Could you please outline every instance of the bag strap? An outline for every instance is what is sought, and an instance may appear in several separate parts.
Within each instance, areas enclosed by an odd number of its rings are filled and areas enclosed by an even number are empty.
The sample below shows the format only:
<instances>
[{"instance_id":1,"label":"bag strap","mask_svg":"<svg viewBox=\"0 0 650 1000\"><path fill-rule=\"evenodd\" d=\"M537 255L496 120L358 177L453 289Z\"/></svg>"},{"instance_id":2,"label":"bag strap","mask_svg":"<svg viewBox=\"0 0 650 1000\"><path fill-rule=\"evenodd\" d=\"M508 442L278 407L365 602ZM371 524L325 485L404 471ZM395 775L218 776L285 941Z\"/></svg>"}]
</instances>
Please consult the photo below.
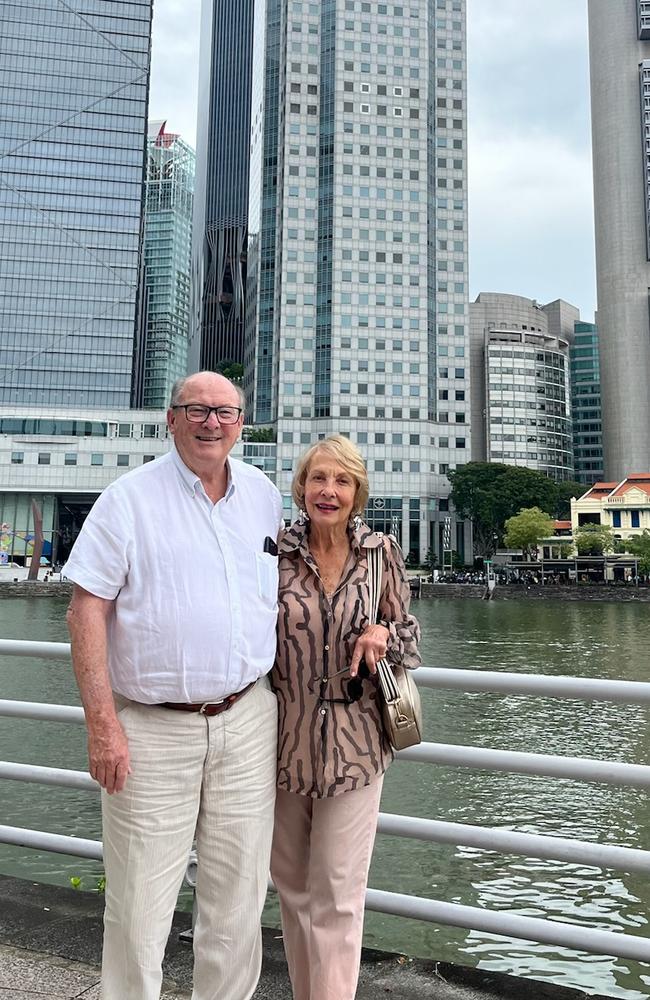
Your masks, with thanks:
<instances>
[{"instance_id":1,"label":"bag strap","mask_svg":"<svg viewBox=\"0 0 650 1000\"><path fill-rule=\"evenodd\" d=\"M381 539L382 545L367 550L368 562L368 581L370 612L369 618L373 623L377 622L383 572L383 552L385 541L382 533L376 533ZM377 671L383 696L387 703L393 703L400 700L399 690L392 670L384 658L377 663Z\"/></svg>"},{"instance_id":2,"label":"bag strap","mask_svg":"<svg viewBox=\"0 0 650 1000\"><path fill-rule=\"evenodd\" d=\"M383 542L383 535L379 532L375 533L381 538L381 545L367 550L368 572L368 582L370 611L369 618L373 624L377 622L382 581L383 569L383 560L382 556Z\"/></svg>"}]
</instances>

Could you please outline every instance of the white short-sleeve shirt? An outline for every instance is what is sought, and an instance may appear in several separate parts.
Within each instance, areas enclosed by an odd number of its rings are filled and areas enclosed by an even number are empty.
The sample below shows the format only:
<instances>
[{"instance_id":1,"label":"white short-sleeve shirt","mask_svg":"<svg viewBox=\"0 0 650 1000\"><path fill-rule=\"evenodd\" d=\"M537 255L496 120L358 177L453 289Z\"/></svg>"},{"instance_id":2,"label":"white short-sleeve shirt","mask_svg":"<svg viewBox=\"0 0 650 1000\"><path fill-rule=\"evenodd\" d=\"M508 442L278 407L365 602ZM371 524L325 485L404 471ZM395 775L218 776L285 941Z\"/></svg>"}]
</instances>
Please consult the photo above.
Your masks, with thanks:
<instances>
[{"instance_id":1,"label":"white short-sleeve shirt","mask_svg":"<svg viewBox=\"0 0 650 1000\"><path fill-rule=\"evenodd\" d=\"M86 520L61 574L95 595L115 602L109 625L109 673L114 691L141 703L217 701L269 672L275 657L277 606L277 556L263 551L266 537L276 541L282 521L282 501L278 490L262 472L239 461L228 459L229 479L226 495L214 505L199 480L174 451L119 478L100 495Z\"/></svg>"}]
</instances>

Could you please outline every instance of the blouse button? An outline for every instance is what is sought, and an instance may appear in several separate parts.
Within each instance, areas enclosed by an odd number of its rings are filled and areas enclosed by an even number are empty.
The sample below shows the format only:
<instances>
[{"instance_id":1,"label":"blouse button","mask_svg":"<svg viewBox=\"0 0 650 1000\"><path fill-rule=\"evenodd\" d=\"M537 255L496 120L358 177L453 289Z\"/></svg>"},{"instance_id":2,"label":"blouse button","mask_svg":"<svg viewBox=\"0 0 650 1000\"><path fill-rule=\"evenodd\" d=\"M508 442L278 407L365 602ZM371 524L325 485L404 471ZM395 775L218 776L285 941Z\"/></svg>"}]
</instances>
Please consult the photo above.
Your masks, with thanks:
<instances>
[{"instance_id":1,"label":"blouse button","mask_svg":"<svg viewBox=\"0 0 650 1000\"><path fill-rule=\"evenodd\" d=\"M325 645L324 647L325 651L329 651L329 645Z\"/></svg>"},{"instance_id":2,"label":"blouse button","mask_svg":"<svg viewBox=\"0 0 650 1000\"><path fill-rule=\"evenodd\" d=\"M326 709L322 708L320 711L320 714L324 716L326 715Z\"/></svg>"}]
</instances>

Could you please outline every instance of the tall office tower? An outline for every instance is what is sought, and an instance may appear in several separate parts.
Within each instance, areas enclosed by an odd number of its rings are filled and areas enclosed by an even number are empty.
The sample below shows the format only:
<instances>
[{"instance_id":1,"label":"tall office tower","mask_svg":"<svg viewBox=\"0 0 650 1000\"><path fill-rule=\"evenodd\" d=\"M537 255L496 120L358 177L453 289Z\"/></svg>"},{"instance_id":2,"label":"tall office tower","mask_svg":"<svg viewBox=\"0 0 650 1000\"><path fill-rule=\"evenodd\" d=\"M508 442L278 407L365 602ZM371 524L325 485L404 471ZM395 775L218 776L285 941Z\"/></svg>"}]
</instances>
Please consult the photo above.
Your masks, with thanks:
<instances>
[{"instance_id":1,"label":"tall office tower","mask_svg":"<svg viewBox=\"0 0 650 1000\"><path fill-rule=\"evenodd\" d=\"M0 89L4 106L0 119L0 402L105 407L129 407L138 293L144 159L149 79L152 0L97 5L96 0L44 3L40 0L2 1L0 5Z\"/></svg>"},{"instance_id":2,"label":"tall office tower","mask_svg":"<svg viewBox=\"0 0 650 1000\"><path fill-rule=\"evenodd\" d=\"M601 404L601 380L597 326L592 323L576 322L570 353L570 368L575 472L575 481L591 485L604 479Z\"/></svg>"},{"instance_id":3,"label":"tall office tower","mask_svg":"<svg viewBox=\"0 0 650 1000\"><path fill-rule=\"evenodd\" d=\"M147 152L144 252L145 268L145 322L142 378L137 381L133 405L161 409L168 405L171 388L176 378L186 375L190 317L190 276L192 241L191 237L195 162L195 153L177 134L165 132L165 121L150 124Z\"/></svg>"},{"instance_id":4,"label":"tall office tower","mask_svg":"<svg viewBox=\"0 0 650 1000\"><path fill-rule=\"evenodd\" d=\"M192 310L189 370L214 369L225 361L243 362L248 217L249 169L251 118L250 114L253 30L255 0L202 0L196 178L193 231Z\"/></svg>"},{"instance_id":5,"label":"tall office tower","mask_svg":"<svg viewBox=\"0 0 650 1000\"><path fill-rule=\"evenodd\" d=\"M510 294L481 293L470 307L471 328L472 390L472 458L478 461L498 462L535 469L557 480L573 479L573 462L569 354L571 339L563 332L561 318L579 314L574 307L560 300L543 307L533 300Z\"/></svg>"},{"instance_id":6,"label":"tall office tower","mask_svg":"<svg viewBox=\"0 0 650 1000\"><path fill-rule=\"evenodd\" d=\"M265 20L256 16L256 27L266 28L264 40L256 34L253 89L248 302L245 385L255 421L273 426L277 431L278 485L287 499L296 455L311 441L336 431L351 435L368 461L371 491L367 517L376 527L396 531L406 552L421 559L430 545L439 555L449 506L446 471L469 458L465 0L405 0L401 5L351 0L267 0ZM458 523L451 547L470 558L464 526Z\"/></svg>"},{"instance_id":7,"label":"tall office tower","mask_svg":"<svg viewBox=\"0 0 650 1000\"><path fill-rule=\"evenodd\" d=\"M645 0L589 0L589 21L598 310L597 320L600 339L605 476L620 482L628 473L650 471L650 4Z\"/></svg>"}]
</instances>

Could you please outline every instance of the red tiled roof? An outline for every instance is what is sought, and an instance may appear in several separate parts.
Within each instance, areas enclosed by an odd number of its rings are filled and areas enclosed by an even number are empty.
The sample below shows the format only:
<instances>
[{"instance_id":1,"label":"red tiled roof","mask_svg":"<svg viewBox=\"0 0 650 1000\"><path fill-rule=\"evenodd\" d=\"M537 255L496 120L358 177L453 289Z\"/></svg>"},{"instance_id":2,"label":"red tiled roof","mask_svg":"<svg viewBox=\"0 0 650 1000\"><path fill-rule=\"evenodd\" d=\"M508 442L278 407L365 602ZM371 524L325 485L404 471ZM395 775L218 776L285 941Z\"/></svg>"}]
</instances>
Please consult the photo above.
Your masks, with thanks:
<instances>
[{"instance_id":1,"label":"red tiled roof","mask_svg":"<svg viewBox=\"0 0 650 1000\"><path fill-rule=\"evenodd\" d=\"M569 520L554 520L554 526L556 530L567 529L571 529L573 523Z\"/></svg>"},{"instance_id":2,"label":"red tiled roof","mask_svg":"<svg viewBox=\"0 0 650 1000\"><path fill-rule=\"evenodd\" d=\"M650 495L650 473L634 473L627 477L612 494L612 496L621 496L633 489L637 489L649 495Z\"/></svg>"},{"instance_id":3,"label":"red tiled roof","mask_svg":"<svg viewBox=\"0 0 650 1000\"><path fill-rule=\"evenodd\" d=\"M584 499L591 497L595 498L608 495L615 489L618 484L617 482L606 483L604 482L598 482L579 498Z\"/></svg>"}]
</instances>

